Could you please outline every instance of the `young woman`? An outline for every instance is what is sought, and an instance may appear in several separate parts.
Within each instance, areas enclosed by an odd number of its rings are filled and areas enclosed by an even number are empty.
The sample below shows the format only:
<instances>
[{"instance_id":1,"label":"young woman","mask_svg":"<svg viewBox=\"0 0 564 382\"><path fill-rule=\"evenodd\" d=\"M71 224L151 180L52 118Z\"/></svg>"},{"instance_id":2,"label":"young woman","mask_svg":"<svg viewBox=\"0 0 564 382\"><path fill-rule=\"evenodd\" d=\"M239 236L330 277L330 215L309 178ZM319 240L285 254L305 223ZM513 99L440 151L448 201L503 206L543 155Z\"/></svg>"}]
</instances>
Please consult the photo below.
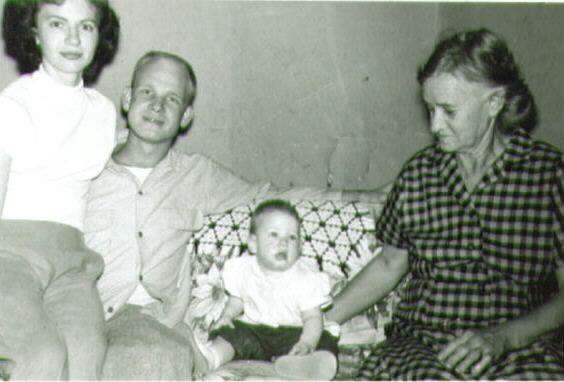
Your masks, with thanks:
<instances>
[{"instance_id":1,"label":"young woman","mask_svg":"<svg viewBox=\"0 0 564 382\"><path fill-rule=\"evenodd\" d=\"M84 80L92 81L103 65L111 60L117 47L120 23L106 0L6 0L4 8L3 32L8 53L15 58L24 74L0 93L0 296L3 306L0 312L0 368L1 375L14 379L99 379L106 349L103 312L94 281L103 271L103 262L100 256L86 248L83 241L82 226L86 195L90 181L102 170L114 146L116 111L111 101L96 91L84 86Z\"/></svg>"}]
</instances>

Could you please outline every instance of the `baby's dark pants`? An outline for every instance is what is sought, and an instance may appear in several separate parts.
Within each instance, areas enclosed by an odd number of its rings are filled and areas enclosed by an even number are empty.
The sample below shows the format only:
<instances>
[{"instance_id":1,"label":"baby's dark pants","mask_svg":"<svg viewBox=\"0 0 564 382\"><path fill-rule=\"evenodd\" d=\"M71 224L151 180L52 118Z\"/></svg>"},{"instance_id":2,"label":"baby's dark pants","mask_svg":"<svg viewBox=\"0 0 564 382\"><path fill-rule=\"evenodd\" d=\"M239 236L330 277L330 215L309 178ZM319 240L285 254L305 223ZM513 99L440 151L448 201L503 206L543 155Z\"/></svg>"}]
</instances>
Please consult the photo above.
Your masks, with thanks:
<instances>
[{"instance_id":1,"label":"baby's dark pants","mask_svg":"<svg viewBox=\"0 0 564 382\"><path fill-rule=\"evenodd\" d=\"M236 320L235 319L233 328L226 326L216 329L210 333L210 338L221 337L231 344L235 352L234 360L243 359L248 359L270 361L275 357L286 355L299 340L303 328L286 326L274 327L263 325L255 325ZM337 356L337 348L338 338L334 336L324 330L316 350L327 350Z\"/></svg>"}]
</instances>

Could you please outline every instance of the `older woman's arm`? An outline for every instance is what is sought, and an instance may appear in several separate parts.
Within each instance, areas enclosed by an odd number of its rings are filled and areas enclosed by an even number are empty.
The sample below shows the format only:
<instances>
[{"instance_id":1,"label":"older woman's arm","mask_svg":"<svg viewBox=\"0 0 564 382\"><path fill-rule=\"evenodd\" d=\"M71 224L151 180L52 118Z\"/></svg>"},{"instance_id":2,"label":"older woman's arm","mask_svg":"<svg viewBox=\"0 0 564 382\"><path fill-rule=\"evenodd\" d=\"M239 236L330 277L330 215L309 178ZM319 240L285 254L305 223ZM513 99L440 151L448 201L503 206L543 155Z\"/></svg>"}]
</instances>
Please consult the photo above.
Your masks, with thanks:
<instances>
[{"instance_id":1,"label":"older woman's arm","mask_svg":"<svg viewBox=\"0 0 564 382\"><path fill-rule=\"evenodd\" d=\"M506 351L524 347L541 335L557 329L564 325L564 265L556 270L559 289L559 293L542 306L526 315L493 328L479 331L466 331L444 348L438 356L441 361L461 374L475 378L479 377L489 364Z\"/></svg>"},{"instance_id":2,"label":"older woman's arm","mask_svg":"<svg viewBox=\"0 0 564 382\"><path fill-rule=\"evenodd\" d=\"M362 312L387 295L401 280L408 270L408 251L389 246L384 246L382 253L369 262L350 282L335 298L332 308L326 312L326 317L327 321L341 323Z\"/></svg>"}]
</instances>

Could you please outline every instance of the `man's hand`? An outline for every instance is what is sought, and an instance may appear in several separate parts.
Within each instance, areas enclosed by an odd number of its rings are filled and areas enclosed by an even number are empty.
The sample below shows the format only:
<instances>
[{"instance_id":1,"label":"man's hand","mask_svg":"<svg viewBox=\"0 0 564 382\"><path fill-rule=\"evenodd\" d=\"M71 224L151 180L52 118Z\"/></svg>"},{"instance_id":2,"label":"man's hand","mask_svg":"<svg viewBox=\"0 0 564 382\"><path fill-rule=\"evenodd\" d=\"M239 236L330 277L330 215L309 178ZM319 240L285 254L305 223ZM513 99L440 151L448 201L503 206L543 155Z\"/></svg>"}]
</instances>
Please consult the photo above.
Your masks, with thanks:
<instances>
[{"instance_id":1,"label":"man's hand","mask_svg":"<svg viewBox=\"0 0 564 382\"><path fill-rule=\"evenodd\" d=\"M298 341L292 348L288 354L289 355L304 355L312 353L315 349L315 345L302 341Z\"/></svg>"},{"instance_id":2,"label":"man's hand","mask_svg":"<svg viewBox=\"0 0 564 382\"><path fill-rule=\"evenodd\" d=\"M468 330L463 332L446 346L438 355L439 360L448 367L464 377L474 379L479 378L490 364L507 350L507 345L502 335L499 334L492 330Z\"/></svg>"}]
</instances>

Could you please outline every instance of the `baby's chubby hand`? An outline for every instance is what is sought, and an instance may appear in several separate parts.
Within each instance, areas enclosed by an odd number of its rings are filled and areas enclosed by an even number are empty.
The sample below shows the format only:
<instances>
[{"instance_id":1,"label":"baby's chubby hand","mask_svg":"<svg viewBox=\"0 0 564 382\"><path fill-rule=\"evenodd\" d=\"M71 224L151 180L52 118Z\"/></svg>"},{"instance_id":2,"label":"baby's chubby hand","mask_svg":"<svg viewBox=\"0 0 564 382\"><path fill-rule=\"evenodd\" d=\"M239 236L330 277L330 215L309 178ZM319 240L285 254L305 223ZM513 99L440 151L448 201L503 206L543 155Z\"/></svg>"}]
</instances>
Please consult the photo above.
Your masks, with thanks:
<instances>
[{"instance_id":1,"label":"baby's chubby hand","mask_svg":"<svg viewBox=\"0 0 564 382\"><path fill-rule=\"evenodd\" d=\"M227 326L233 328L234 328L233 320L230 318L224 317L220 317L217 321L213 323L210 329L213 330L218 329L222 327Z\"/></svg>"},{"instance_id":2,"label":"baby's chubby hand","mask_svg":"<svg viewBox=\"0 0 564 382\"><path fill-rule=\"evenodd\" d=\"M301 341L300 341L294 345L288 354L289 355L304 355L312 353L315 349L315 346L311 344Z\"/></svg>"}]
</instances>

